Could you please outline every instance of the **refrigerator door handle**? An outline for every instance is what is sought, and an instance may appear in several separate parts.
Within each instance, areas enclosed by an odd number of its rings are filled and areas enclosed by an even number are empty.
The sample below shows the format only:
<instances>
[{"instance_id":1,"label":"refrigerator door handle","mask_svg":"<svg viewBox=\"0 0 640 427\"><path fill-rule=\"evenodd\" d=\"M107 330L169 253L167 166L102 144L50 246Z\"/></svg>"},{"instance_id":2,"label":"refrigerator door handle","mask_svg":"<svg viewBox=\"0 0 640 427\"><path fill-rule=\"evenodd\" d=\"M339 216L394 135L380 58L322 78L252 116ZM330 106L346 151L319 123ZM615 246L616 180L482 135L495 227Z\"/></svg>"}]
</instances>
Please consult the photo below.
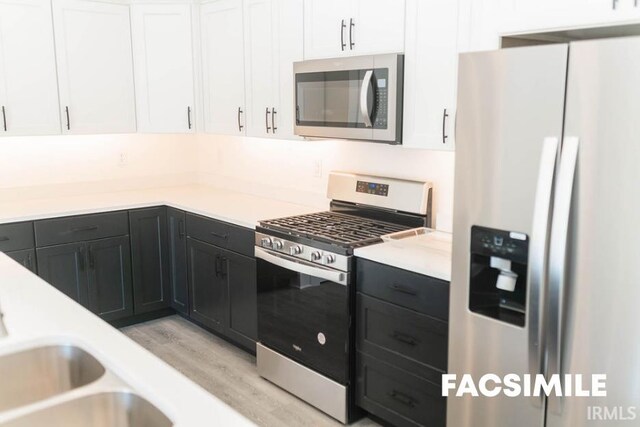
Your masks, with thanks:
<instances>
[{"instance_id":1,"label":"refrigerator door handle","mask_svg":"<svg viewBox=\"0 0 640 427\"><path fill-rule=\"evenodd\" d=\"M578 156L579 140L575 137L568 137L564 139L558 175L552 220L552 229L550 241L549 260L548 318L547 337L547 376L548 380L553 375L559 375L562 382L562 352L564 309L564 302L566 283L566 273L568 238L572 197ZM553 413L560 414L561 410L560 397L552 396L548 398L548 407Z\"/></svg>"},{"instance_id":2,"label":"refrigerator door handle","mask_svg":"<svg viewBox=\"0 0 640 427\"><path fill-rule=\"evenodd\" d=\"M543 142L536 192L533 216L532 233L530 253L529 302L529 315L528 348L529 370L532 376L544 373L544 345L545 315L547 256L549 244L548 238L550 229L554 179L558 154L559 144L558 137L546 137ZM541 408L545 397L541 396L533 399L534 406Z\"/></svg>"}]
</instances>

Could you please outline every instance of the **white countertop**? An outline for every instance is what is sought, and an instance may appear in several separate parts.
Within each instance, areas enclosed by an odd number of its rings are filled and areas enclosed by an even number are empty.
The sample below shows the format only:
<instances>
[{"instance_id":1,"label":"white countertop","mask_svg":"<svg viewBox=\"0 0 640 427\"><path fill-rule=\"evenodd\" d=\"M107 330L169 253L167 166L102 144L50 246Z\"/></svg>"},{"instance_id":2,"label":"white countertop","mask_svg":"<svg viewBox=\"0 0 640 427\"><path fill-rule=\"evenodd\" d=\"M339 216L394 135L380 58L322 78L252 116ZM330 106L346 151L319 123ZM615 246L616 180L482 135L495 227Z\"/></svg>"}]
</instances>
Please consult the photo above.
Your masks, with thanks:
<instances>
[{"instance_id":1,"label":"white countertop","mask_svg":"<svg viewBox=\"0 0 640 427\"><path fill-rule=\"evenodd\" d=\"M188 186L149 189L46 198L29 198L28 194L18 201L0 202L0 224L49 218L165 205L253 229L261 219L262 220L321 211L322 209L275 200L227 190L195 185Z\"/></svg>"},{"instance_id":2,"label":"white countertop","mask_svg":"<svg viewBox=\"0 0 640 427\"><path fill-rule=\"evenodd\" d=\"M447 281L451 280L451 262L452 258L451 247L452 237L450 233L434 231L425 235L405 238L401 240L386 242L356 249L354 252L356 256L373 261Z\"/></svg>"},{"instance_id":3,"label":"white countertop","mask_svg":"<svg viewBox=\"0 0 640 427\"><path fill-rule=\"evenodd\" d=\"M89 352L107 368L162 411L173 421L175 426L191 427L199 425L242 426L254 425L234 410L105 322L0 252L0 299L9 336L0 339L0 352L4 353L13 348L19 349L30 346L29 342L58 342L75 344Z\"/></svg>"}]
</instances>

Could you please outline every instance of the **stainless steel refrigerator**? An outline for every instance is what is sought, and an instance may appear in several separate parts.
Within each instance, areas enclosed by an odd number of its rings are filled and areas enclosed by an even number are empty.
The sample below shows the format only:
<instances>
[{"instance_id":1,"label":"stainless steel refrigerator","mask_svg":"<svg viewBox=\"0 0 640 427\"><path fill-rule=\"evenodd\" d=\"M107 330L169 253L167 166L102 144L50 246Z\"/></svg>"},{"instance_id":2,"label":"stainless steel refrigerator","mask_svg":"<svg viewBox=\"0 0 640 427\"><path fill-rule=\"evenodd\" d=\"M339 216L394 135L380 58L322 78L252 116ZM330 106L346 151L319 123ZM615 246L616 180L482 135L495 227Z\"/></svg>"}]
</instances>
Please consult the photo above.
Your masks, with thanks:
<instances>
[{"instance_id":1,"label":"stainless steel refrigerator","mask_svg":"<svg viewBox=\"0 0 640 427\"><path fill-rule=\"evenodd\" d=\"M588 387L590 374L606 374L606 397L448 397L448 427L486 426L551 427L640 425L640 37L584 41L460 55L457 111L453 265L451 285L449 374L471 374L475 380L486 373L505 374L583 374Z\"/></svg>"}]
</instances>

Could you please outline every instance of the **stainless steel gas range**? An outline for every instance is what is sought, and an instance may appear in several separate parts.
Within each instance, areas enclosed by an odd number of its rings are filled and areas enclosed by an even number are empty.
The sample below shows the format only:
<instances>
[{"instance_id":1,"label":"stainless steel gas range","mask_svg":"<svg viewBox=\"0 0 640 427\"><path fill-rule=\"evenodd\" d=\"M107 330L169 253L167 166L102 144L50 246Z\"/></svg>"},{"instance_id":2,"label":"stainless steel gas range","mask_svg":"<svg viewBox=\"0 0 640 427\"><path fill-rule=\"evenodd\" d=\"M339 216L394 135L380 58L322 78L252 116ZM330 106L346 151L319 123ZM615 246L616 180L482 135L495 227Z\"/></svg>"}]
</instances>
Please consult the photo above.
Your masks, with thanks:
<instances>
[{"instance_id":1,"label":"stainless steel gas range","mask_svg":"<svg viewBox=\"0 0 640 427\"><path fill-rule=\"evenodd\" d=\"M348 423L356 417L353 389L354 381L354 344L355 274L353 250L358 247L380 242L383 235L411 228L431 226L431 185L425 182L341 173L330 173L327 196L332 199L330 211L264 221L257 227L255 253L257 261L258 311L258 329L257 364L260 375L320 409L343 423Z\"/></svg>"}]
</instances>

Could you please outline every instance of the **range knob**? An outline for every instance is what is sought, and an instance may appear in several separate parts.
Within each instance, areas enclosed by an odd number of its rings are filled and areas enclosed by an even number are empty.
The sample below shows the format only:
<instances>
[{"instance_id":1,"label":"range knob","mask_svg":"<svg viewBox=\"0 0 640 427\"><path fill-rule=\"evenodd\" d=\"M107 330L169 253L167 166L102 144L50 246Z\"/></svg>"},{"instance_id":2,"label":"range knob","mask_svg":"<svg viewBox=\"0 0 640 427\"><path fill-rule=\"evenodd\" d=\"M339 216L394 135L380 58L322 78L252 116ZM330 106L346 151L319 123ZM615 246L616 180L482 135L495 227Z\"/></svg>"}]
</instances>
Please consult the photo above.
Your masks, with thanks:
<instances>
[{"instance_id":1,"label":"range knob","mask_svg":"<svg viewBox=\"0 0 640 427\"><path fill-rule=\"evenodd\" d=\"M311 260L314 261L319 261L322 257L322 255L320 251L315 251L311 253Z\"/></svg>"},{"instance_id":2,"label":"range knob","mask_svg":"<svg viewBox=\"0 0 640 427\"><path fill-rule=\"evenodd\" d=\"M280 240L275 240L273 243L273 247L277 250L281 250L283 247L284 246L282 241Z\"/></svg>"},{"instance_id":3,"label":"range knob","mask_svg":"<svg viewBox=\"0 0 640 427\"><path fill-rule=\"evenodd\" d=\"M290 255L298 255L302 253L302 247L299 245L294 245L289 248L289 251Z\"/></svg>"},{"instance_id":4,"label":"range knob","mask_svg":"<svg viewBox=\"0 0 640 427\"><path fill-rule=\"evenodd\" d=\"M272 245L272 239L269 237L263 237L260 242L262 247L271 247Z\"/></svg>"},{"instance_id":5,"label":"range knob","mask_svg":"<svg viewBox=\"0 0 640 427\"><path fill-rule=\"evenodd\" d=\"M323 263L328 265L334 263L336 259L335 255L331 254L325 254L324 256Z\"/></svg>"}]
</instances>

